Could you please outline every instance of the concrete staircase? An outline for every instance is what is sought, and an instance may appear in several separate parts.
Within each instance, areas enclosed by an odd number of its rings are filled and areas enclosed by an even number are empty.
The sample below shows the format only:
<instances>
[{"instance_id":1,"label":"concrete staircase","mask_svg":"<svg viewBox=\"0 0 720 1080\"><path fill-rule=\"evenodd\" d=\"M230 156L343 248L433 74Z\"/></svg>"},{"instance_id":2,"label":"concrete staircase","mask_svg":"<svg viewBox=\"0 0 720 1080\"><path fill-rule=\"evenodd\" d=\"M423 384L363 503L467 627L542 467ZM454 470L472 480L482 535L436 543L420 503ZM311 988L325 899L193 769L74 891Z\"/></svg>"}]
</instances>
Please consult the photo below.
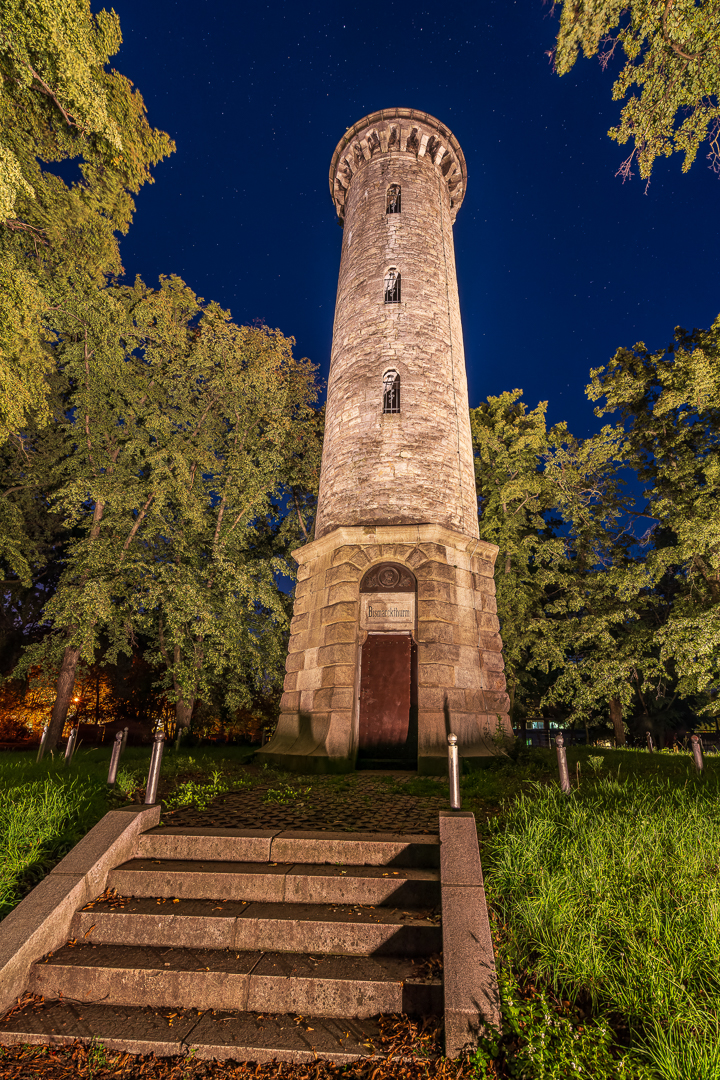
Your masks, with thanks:
<instances>
[{"instance_id":1,"label":"concrete staircase","mask_svg":"<svg viewBox=\"0 0 720 1080\"><path fill-rule=\"evenodd\" d=\"M106 891L73 914L68 942L32 965L26 990L33 997L0 1022L0 1043L63 1043L94 1038L112 1049L161 1055L195 1052L198 1057L257 1061L312 1060L318 1055L343 1063L372 1054L377 1045L379 1015L443 1016L441 899L439 837L265 830L253 832L155 827L139 835L133 858L108 870Z\"/></svg>"}]
</instances>

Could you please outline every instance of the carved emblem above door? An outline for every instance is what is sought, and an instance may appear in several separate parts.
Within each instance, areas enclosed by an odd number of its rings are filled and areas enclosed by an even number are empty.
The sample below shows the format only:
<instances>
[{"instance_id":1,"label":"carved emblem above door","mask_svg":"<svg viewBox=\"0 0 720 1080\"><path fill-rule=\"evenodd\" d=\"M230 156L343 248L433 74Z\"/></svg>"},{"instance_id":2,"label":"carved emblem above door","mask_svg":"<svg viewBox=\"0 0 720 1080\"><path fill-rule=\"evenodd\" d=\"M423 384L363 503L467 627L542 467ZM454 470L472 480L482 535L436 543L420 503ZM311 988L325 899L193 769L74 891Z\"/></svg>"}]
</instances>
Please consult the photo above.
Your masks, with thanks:
<instances>
[{"instance_id":1,"label":"carved emblem above door","mask_svg":"<svg viewBox=\"0 0 720 1080\"><path fill-rule=\"evenodd\" d=\"M401 564L386 562L373 567L367 571L361 582L360 592L416 592L416 580L414 574Z\"/></svg>"}]
</instances>

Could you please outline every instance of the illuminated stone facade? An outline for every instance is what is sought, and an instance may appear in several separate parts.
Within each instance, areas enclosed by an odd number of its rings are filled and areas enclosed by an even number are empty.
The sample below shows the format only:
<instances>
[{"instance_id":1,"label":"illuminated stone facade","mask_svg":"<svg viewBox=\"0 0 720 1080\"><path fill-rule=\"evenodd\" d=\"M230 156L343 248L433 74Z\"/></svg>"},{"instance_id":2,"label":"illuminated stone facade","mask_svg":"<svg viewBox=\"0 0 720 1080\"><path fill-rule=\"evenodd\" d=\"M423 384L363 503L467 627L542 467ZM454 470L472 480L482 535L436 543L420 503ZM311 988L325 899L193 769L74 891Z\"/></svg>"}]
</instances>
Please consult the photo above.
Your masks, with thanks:
<instances>
[{"instance_id":1,"label":"illuminated stone facade","mask_svg":"<svg viewBox=\"0 0 720 1080\"><path fill-rule=\"evenodd\" d=\"M445 769L447 724L458 734L463 756L489 754L498 725L509 731L500 637L495 607L493 569L497 548L478 539L478 519L462 334L451 229L467 184L465 161L455 137L432 116L400 108L375 113L348 130L334 154L330 172L330 190L344 229L328 390L327 413L315 539L295 554L299 569L282 713L276 735L263 752L269 759L302 769L334 770L354 767L360 738L362 645L369 633L410 634L415 652L412 693L417 726L416 751L421 772ZM377 593L375 610L360 589L369 568L385 563L408 568L412 594ZM399 392L392 409L384 391L389 378Z\"/></svg>"}]
</instances>

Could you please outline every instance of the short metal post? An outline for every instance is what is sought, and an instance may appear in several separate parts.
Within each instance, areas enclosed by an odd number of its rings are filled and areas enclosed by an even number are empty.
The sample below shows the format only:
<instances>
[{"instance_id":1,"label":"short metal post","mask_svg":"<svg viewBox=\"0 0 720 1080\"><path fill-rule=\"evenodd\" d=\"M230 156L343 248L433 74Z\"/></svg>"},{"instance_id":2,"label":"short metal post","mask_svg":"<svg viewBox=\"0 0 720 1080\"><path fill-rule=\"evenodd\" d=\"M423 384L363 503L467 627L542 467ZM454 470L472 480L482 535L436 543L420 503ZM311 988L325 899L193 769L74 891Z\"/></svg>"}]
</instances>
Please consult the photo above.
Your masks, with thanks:
<instances>
[{"instance_id":1,"label":"short metal post","mask_svg":"<svg viewBox=\"0 0 720 1080\"><path fill-rule=\"evenodd\" d=\"M66 764L70 764L75 748L79 728L76 726L71 729L66 746L65 753L65 760Z\"/></svg>"},{"instance_id":2,"label":"short metal post","mask_svg":"<svg viewBox=\"0 0 720 1080\"><path fill-rule=\"evenodd\" d=\"M698 736L693 734L691 738L691 744L695 767L698 773L702 773L704 766L702 747Z\"/></svg>"},{"instance_id":3,"label":"short metal post","mask_svg":"<svg viewBox=\"0 0 720 1080\"><path fill-rule=\"evenodd\" d=\"M115 785L119 763L122 751L123 736L123 732L118 731L116 735L112 750L107 782L110 787Z\"/></svg>"},{"instance_id":4,"label":"short metal post","mask_svg":"<svg viewBox=\"0 0 720 1080\"><path fill-rule=\"evenodd\" d=\"M461 809L460 779L458 743L457 736L452 733L448 735L448 769L449 781L450 803L451 809L456 810Z\"/></svg>"},{"instance_id":5,"label":"short metal post","mask_svg":"<svg viewBox=\"0 0 720 1080\"><path fill-rule=\"evenodd\" d=\"M646 735L647 748L650 753L653 753L654 749L653 740L650 732L648 731Z\"/></svg>"},{"instance_id":6,"label":"short metal post","mask_svg":"<svg viewBox=\"0 0 720 1080\"><path fill-rule=\"evenodd\" d=\"M120 752L120 758L122 755L126 747L128 739L128 728L127 726L123 728L122 735L122 740Z\"/></svg>"},{"instance_id":7,"label":"short metal post","mask_svg":"<svg viewBox=\"0 0 720 1080\"><path fill-rule=\"evenodd\" d=\"M555 738L558 761L561 789L565 794L571 791L564 740L562 733L559 733Z\"/></svg>"},{"instance_id":8,"label":"short metal post","mask_svg":"<svg viewBox=\"0 0 720 1080\"><path fill-rule=\"evenodd\" d=\"M162 729L155 737L153 746L146 790L145 804L154 804L156 800L159 779L164 745L164 734Z\"/></svg>"},{"instance_id":9,"label":"short metal post","mask_svg":"<svg viewBox=\"0 0 720 1080\"><path fill-rule=\"evenodd\" d=\"M43 758L47 741L49 726L47 723L43 728L38 753L36 759L36 763L39 763Z\"/></svg>"}]
</instances>

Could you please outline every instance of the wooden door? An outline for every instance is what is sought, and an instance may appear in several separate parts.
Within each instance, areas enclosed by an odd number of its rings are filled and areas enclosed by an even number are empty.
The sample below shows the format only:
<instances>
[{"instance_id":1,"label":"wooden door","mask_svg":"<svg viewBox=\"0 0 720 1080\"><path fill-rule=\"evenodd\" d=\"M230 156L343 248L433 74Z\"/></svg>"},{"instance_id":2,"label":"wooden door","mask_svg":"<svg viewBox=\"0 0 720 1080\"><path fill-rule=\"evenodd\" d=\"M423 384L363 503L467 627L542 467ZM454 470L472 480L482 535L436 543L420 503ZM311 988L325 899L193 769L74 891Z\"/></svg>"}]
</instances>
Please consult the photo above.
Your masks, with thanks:
<instances>
[{"instance_id":1,"label":"wooden door","mask_svg":"<svg viewBox=\"0 0 720 1080\"><path fill-rule=\"evenodd\" d=\"M359 734L359 749L361 753L392 757L401 756L408 742L411 700L411 657L412 641L410 635L369 634L362 647L361 666Z\"/></svg>"}]
</instances>

